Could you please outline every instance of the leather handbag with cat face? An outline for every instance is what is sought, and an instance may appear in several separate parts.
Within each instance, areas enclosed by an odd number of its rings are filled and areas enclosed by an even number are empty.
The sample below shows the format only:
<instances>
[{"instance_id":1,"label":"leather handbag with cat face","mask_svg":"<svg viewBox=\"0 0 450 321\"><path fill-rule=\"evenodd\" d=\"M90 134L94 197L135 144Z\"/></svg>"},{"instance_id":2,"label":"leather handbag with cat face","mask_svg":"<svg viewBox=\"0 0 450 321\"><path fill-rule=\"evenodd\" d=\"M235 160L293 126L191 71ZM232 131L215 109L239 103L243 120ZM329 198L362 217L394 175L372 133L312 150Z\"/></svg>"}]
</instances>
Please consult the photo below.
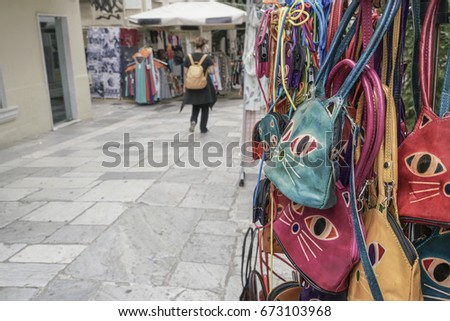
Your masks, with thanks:
<instances>
[{"instance_id":1,"label":"leather handbag with cat face","mask_svg":"<svg viewBox=\"0 0 450 321\"><path fill-rule=\"evenodd\" d=\"M399 181L398 204L400 217L403 221L445 227L450 227L450 150L446 140L450 135L450 115L440 117L434 113L432 103L432 75L433 65L432 44L436 32L435 24L439 0L432 0L429 6L424 20L420 42L420 58L419 62L420 78L420 84L422 95L422 109L413 130L399 147ZM441 104L441 116L448 112L450 105L448 98L448 82L445 82L443 98L443 104ZM450 69L447 65L446 78L448 80Z\"/></svg>"},{"instance_id":2,"label":"leather handbag with cat face","mask_svg":"<svg viewBox=\"0 0 450 321\"><path fill-rule=\"evenodd\" d=\"M305 280L316 288L328 293L337 293L345 291L348 286L348 277L354 265L359 261L359 257L351 214L350 193L349 187L338 181L333 189L338 198L334 207L322 210L301 205L290 199L279 190L274 191L273 198L276 204L276 218L273 225L275 234L286 255ZM364 144L376 151L380 148L384 130L385 104L380 79L373 69L367 66L361 77L361 82L367 101L366 123L372 123L372 129L379 129L371 135L366 135ZM368 175L367 167L372 167L374 158L371 152L363 148L356 169L356 177L355 182L362 182L366 178L361 175ZM343 60L332 69L329 79L346 74L345 69L355 67L355 63L349 60Z\"/></svg>"},{"instance_id":3,"label":"leather handbag with cat face","mask_svg":"<svg viewBox=\"0 0 450 321\"><path fill-rule=\"evenodd\" d=\"M285 129L288 122L287 116L276 112L270 112L264 116L261 120L256 123L253 130L253 141L252 145L254 150L253 154L258 153L258 149L260 145L259 153L263 152L264 156L264 160L268 160L271 158L274 151L280 139L282 133ZM258 159L262 157L262 155L258 155Z\"/></svg>"},{"instance_id":4,"label":"leather handbag with cat face","mask_svg":"<svg viewBox=\"0 0 450 321\"><path fill-rule=\"evenodd\" d=\"M395 105L394 99L387 88L385 87L387 102L386 131L384 144L381 148L378 157L378 168L377 172L378 180L378 194L372 192L370 199L376 199L375 205L366 205L371 208L366 210L363 215L364 225L366 232L365 241L371 264L384 300L400 300L405 301L422 300L420 285L420 272L417 252L404 233L399 223L396 202L397 176L395 165L397 161L397 125ZM348 301L366 301L374 299L362 265L360 261L354 268L349 278ZM375 186L371 191L377 190Z\"/></svg>"},{"instance_id":5,"label":"leather handbag with cat face","mask_svg":"<svg viewBox=\"0 0 450 321\"><path fill-rule=\"evenodd\" d=\"M421 274L421 283L424 300L435 301L450 301L450 230L442 228L434 228L430 236L423 239L419 239L414 242L419 255Z\"/></svg>"},{"instance_id":6,"label":"leather handbag with cat face","mask_svg":"<svg viewBox=\"0 0 450 321\"><path fill-rule=\"evenodd\" d=\"M324 94L324 84L326 80L344 31L359 4L356 0L351 2L334 37L330 50L318 76L317 88L311 92L313 97L299 106L276 148L270 161L265 164L264 169L266 175L279 190L287 197L296 203L312 208L325 209L333 207L339 198L336 194L335 187L337 172L337 159L339 152L344 115L343 111L346 100L392 21L400 5L400 0L393 0L388 3L373 35L357 63L334 96L327 99ZM371 5L369 0L361 0L366 5Z\"/></svg>"}]
</instances>

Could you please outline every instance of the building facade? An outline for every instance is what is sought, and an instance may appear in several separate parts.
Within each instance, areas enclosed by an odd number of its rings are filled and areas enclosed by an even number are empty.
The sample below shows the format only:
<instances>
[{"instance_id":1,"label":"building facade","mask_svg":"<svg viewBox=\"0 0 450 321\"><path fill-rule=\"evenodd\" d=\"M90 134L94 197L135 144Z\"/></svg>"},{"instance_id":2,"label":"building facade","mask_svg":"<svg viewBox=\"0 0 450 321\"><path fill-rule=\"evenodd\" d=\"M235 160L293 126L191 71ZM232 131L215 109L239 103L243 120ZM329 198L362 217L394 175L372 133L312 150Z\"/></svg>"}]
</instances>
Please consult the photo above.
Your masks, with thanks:
<instances>
[{"instance_id":1,"label":"building facade","mask_svg":"<svg viewBox=\"0 0 450 321\"><path fill-rule=\"evenodd\" d=\"M12 145L15 141L50 131L60 125L72 120L86 119L91 117L91 102L83 41L79 0L24 0L18 1L0 0L0 40L2 44L0 51L0 146Z\"/></svg>"}]
</instances>

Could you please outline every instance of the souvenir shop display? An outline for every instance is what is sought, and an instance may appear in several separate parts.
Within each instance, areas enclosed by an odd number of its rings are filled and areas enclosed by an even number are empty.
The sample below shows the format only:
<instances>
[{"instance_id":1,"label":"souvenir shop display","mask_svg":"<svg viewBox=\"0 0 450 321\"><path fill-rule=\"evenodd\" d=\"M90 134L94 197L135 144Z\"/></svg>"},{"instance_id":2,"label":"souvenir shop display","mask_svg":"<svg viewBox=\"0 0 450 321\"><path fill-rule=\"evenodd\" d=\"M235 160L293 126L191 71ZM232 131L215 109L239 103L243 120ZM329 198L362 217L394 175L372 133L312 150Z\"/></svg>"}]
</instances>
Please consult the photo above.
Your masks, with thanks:
<instances>
[{"instance_id":1,"label":"souvenir shop display","mask_svg":"<svg viewBox=\"0 0 450 321\"><path fill-rule=\"evenodd\" d=\"M114 27L104 28L94 27L90 27L87 32L87 46L86 50L87 56L87 67L89 76L91 80L91 96L95 98L120 98L121 88L121 73L120 68L121 64L120 37L120 28Z\"/></svg>"},{"instance_id":2,"label":"souvenir shop display","mask_svg":"<svg viewBox=\"0 0 450 321\"><path fill-rule=\"evenodd\" d=\"M450 163L445 140L450 134L450 58L444 73L441 101L436 101L436 81L440 76L435 64L437 40L436 26L440 0L433 0L425 6L419 6L419 0L370 0L338 1L289 0L285 2L265 1L253 11L259 18L259 24L252 36L254 64L245 65L256 77L265 113L254 125L251 136L251 156L260 162L259 173L253 196L253 224L245 236L241 274L243 290L240 300L280 301L339 300L396 300L409 301L432 300L450 300L450 229L450 179L447 173ZM412 132L407 132L405 107L402 98L408 67L412 73L416 121ZM413 64L405 65L405 56L413 51ZM407 48L406 38L411 36L415 39L413 48ZM414 32L408 30L408 20L413 20Z\"/></svg>"}]
</instances>

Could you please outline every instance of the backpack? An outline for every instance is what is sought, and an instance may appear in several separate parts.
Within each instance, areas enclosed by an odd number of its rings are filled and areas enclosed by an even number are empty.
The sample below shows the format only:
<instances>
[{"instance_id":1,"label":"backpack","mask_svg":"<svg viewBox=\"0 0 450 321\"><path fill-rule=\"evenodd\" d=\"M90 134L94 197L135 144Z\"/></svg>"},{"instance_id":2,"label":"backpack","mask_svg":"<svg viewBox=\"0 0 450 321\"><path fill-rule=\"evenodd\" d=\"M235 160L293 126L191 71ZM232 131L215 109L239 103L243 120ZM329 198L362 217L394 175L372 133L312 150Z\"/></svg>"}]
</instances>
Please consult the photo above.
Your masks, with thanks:
<instances>
[{"instance_id":1,"label":"backpack","mask_svg":"<svg viewBox=\"0 0 450 321\"><path fill-rule=\"evenodd\" d=\"M191 64L189 67L186 75L185 84L186 89L197 90L204 89L207 84L207 78L202 66L203 61L206 59L207 55L203 55L199 62L194 62L191 54L188 55Z\"/></svg>"}]
</instances>

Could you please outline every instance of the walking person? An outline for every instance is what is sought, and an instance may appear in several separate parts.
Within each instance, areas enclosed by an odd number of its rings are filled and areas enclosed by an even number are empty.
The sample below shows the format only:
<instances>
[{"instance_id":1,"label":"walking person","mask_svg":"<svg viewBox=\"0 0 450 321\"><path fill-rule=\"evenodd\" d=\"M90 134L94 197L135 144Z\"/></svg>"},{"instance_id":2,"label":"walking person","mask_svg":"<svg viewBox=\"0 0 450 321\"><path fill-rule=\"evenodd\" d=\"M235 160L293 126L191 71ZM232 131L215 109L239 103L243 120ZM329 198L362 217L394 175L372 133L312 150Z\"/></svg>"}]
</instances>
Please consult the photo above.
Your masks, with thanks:
<instances>
[{"instance_id":1,"label":"walking person","mask_svg":"<svg viewBox=\"0 0 450 321\"><path fill-rule=\"evenodd\" d=\"M198 37L195 41L195 51L187 57L184 62L184 73L185 77L183 106L186 104L192 104L192 112L190 120L190 126L189 131L194 133L200 111L201 111L200 128L200 132L204 133L208 132L207 123L208 122L209 110L213 106L217 99L216 94L215 87L211 79L210 74L214 74L214 65L212 60L204 51L207 40L202 37ZM203 73L206 79L206 87L199 89L190 89L186 88L189 67L194 64L202 65Z\"/></svg>"}]
</instances>

